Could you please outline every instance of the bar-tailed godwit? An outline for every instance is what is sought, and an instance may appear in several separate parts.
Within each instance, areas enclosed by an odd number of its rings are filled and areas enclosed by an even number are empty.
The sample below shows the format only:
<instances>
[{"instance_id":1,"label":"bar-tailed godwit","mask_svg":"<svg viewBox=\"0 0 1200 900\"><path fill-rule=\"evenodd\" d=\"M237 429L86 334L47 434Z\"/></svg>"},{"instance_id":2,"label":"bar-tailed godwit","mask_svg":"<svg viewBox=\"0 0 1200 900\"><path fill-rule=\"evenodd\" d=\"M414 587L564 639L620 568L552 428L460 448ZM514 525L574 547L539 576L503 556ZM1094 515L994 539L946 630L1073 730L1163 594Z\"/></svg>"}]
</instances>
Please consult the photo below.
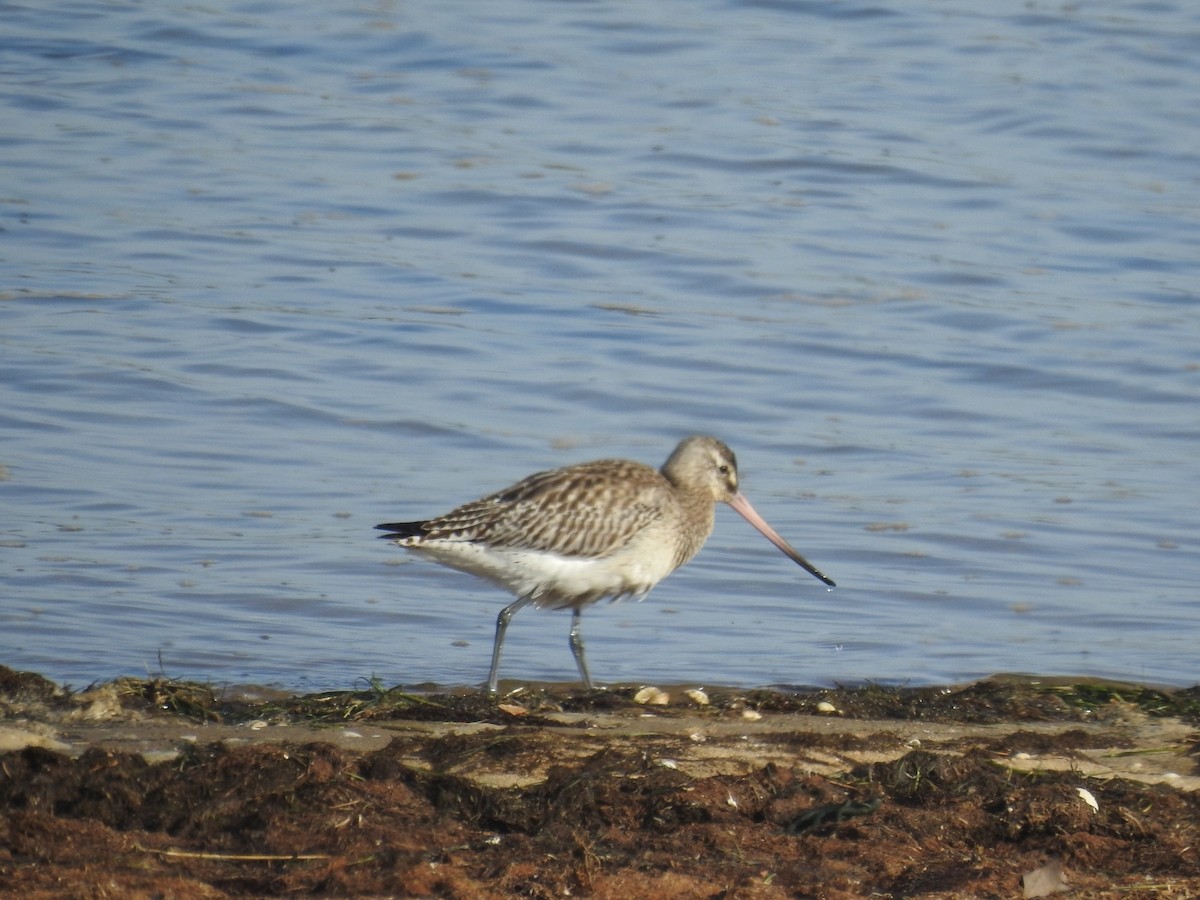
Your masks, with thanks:
<instances>
[{"instance_id":1,"label":"bar-tailed godwit","mask_svg":"<svg viewBox=\"0 0 1200 900\"><path fill-rule=\"evenodd\" d=\"M494 694L506 631L512 615L527 605L573 611L569 642L585 687L592 689L580 628L582 608L601 599L640 598L699 551L713 530L715 502L728 503L787 556L830 587L836 584L791 547L755 510L739 490L735 455L724 443L710 436L691 436L679 443L660 470L634 461L606 459L534 474L506 489L461 506L444 515L424 521L381 524L382 538L443 564L486 579L510 591L517 599L499 612L487 689Z\"/></svg>"}]
</instances>

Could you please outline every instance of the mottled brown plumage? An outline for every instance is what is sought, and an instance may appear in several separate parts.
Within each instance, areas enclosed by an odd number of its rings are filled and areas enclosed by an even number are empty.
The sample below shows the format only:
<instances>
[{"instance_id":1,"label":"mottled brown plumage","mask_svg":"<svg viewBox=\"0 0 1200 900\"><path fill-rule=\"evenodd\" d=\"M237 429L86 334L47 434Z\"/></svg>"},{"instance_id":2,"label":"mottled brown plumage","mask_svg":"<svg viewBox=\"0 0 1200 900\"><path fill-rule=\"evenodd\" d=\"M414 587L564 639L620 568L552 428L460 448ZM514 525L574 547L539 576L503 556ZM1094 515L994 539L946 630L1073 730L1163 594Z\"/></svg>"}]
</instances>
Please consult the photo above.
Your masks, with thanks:
<instances>
[{"instance_id":1,"label":"mottled brown plumage","mask_svg":"<svg viewBox=\"0 0 1200 900\"><path fill-rule=\"evenodd\" d=\"M426 521L378 525L387 540L444 564L490 580L512 592L518 599L500 611L488 687L494 693L505 632L512 615L526 605L572 609L571 646L585 684L591 688L579 626L582 607L604 598L642 597L658 582L698 553L714 527L714 502L727 502L803 568L832 587L833 582L808 563L763 521L739 492L736 460L730 448L713 437L695 436L682 440L660 471L637 462L615 459L595 461L534 474L508 488Z\"/></svg>"},{"instance_id":2,"label":"mottled brown plumage","mask_svg":"<svg viewBox=\"0 0 1200 900\"><path fill-rule=\"evenodd\" d=\"M567 556L606 557L622 548L641 531L663 517L662 476L652 468L639 463L622 460L602 460L534 474L503 491L469 503L425 523L421 540L468 540L519 549L553 552ZM616 507L624 510L618 517L612 514Z\"/></svg>"}]
</instances>

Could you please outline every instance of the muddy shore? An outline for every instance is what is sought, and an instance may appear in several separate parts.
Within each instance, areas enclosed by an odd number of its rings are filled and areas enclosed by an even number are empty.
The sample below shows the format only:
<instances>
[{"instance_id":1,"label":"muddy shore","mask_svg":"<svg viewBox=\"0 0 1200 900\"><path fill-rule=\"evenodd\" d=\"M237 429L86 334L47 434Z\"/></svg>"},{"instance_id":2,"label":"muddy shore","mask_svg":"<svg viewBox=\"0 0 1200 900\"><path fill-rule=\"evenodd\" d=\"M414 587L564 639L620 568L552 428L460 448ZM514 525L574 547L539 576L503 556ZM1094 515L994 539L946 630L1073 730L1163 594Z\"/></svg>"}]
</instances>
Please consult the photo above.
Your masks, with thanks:
<instances>
[{"instance_id":1,"label":"muddy shore","mask_svg":"<svg viewBox=\"0 0 1200 900\"><path fill-rule=\"evenodd\" d=\"M793 691L618 687L602 691L506 686L497 701L472 691L359 690L290 697L164 680L123 680L72 693L38 676L0 668L0 894L32 898L203 898L294 895L377 897L658 897L789 898L1070 896L1083 898L1200 897L1200 689L1165 691L1130 685L995 681L950 688Z\"/></svg>"}]
</instances>

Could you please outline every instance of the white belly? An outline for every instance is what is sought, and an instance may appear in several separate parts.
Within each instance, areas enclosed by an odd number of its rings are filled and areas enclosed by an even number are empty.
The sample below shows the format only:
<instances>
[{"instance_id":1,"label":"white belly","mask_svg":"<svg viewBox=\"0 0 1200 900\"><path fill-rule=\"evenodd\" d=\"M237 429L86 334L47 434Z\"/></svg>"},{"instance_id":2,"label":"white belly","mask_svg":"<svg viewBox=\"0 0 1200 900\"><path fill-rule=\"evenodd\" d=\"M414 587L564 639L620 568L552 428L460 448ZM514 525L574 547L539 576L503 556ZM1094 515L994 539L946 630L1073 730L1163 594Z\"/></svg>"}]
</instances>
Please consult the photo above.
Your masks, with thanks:
<instances>
[{"instance_id":1,"label":"white belly","mask_svg":"<svg viewBox=\"0 0 1200 900\"><path fill-rule=\"evenodd\" d=\"M549 607L581 606L602 599L641 598L674 568L672 554L624 552L601 558L567 557L552 552L491 547L467 541L429 541L410 548L443 564L486 579L505 588L517 597L532 595L534 605Z\"/></svg>"}]
</instances>

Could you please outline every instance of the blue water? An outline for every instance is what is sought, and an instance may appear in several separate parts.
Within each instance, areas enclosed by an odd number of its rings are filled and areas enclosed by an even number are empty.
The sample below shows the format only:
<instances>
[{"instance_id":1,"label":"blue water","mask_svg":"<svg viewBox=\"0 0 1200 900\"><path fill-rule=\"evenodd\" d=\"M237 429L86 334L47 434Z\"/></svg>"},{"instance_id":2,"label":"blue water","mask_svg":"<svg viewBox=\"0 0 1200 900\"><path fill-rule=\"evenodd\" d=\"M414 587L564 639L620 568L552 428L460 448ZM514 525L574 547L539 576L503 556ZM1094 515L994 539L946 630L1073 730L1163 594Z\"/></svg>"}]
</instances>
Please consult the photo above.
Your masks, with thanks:
<instances>
[{"instance_id":1,"label":"blue water","mask_svg":"<svg viewBox=\"0 0 1200 900\"><path fill-rule=\"evenodd\" d=\"M592 608L583 616L593 674L602 682L729 684L946 683L1013 671L1191 684L1200 679L1200 103L1200 8L1181 2L1078 4L954 2L662 2L214 2L204 4L113 2L0 5L0 663L77 685L130 673L316 689L361 683L481 683L503 593L374 540L374 523L432 515L542 468L611 455L659 463L683 434L713 432L738 451L746 494L781 532L840 585L828 593L725 509L704 552L640 603ZM513 619L502 677L574 681L565 615L528 610Z\"/></svg>"}]
</instances>

